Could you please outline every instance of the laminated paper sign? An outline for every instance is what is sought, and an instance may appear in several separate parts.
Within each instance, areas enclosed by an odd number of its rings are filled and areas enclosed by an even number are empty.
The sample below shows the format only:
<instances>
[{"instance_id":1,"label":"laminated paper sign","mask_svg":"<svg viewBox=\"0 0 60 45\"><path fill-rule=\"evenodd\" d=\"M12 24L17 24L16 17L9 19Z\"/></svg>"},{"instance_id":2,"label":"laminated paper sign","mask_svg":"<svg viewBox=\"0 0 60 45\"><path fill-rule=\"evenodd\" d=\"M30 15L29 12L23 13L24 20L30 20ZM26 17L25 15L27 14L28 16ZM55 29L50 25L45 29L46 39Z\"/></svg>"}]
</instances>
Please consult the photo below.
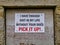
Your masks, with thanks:
<instances>
[{"instance_id":1,"label":"laminated paper sign","mask_svg":"<svg viewBox=\"0 0 60 45\"><path fill-rule=\"evenodd\" d=\"M28 33L35 32L33 33L38 32L44 32L45 30L44 26L45 28L44 18L44 13L15 13L15 32L21 32L19 33L28 32Z\"/></svg>"}]
</instances>

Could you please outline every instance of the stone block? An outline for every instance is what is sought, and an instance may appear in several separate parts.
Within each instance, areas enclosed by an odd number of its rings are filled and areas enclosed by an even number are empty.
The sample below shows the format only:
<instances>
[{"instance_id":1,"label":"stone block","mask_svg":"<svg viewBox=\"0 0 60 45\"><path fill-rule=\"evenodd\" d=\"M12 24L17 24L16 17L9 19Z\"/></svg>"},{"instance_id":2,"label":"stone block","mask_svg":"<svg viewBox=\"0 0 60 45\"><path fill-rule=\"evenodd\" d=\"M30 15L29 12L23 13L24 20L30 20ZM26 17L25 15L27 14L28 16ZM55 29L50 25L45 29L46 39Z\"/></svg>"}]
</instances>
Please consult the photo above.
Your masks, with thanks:
<instances>
[{"instance_id":1,"label":"stone block","mask_svg":"<svg viewBox=\"0 0 60 45\"><path fill-rule=\"evenodd\" d=\"M4 45L5 43L4 42L5 40L4 39L5 33L3 32L5 32L4 28L5 30L4 21L4 8L2 7L0 7L0 45Z\"/></svg>"},{"instance_id":2,"label":"stone block","mask_svg":"<svg viewBox=\"0 0 60 45\"><path fill-rule=\"evenodd\" d=\"M57 9L56 10L55 21L55 38L56 42L55 40L56 45L60 45L60 6L59 6L55 8Z\"/></svg>"}]
</instances>

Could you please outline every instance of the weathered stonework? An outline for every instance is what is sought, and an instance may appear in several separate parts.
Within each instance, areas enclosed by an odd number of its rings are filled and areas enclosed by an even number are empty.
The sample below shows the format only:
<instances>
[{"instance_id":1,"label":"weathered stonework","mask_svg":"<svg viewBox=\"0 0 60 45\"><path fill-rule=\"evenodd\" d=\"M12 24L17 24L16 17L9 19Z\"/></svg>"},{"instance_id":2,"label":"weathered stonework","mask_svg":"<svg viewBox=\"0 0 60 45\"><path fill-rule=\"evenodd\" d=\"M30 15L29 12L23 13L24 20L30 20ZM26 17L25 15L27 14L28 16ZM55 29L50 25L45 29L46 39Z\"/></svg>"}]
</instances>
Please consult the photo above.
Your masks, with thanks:
<instances>
[{"instance_id":1,"label":"weathered stonework","mask_svg":"<svg viewBox=\"0 0 60 45\"><path fill-rule=\"evenodd\" d=\"M4 38L5 34L5 30L4 25L5 27L4 22L4 8L2 7L1 6L9 7L8 6L10 7L11 6L56 6L56 10L54 11L56 11L54 16L55 16L54 20L56 21L54 22L55 24L54 28L55 26L55 43L56 45L60 45L60 5L59 7L60 3L60 0L0 0L0 5L1 5L0 8L0 45L5 45L4 42L5 44L5 39ZM57 7L57 5L58 5L58 6Z\"/></svg>"},{"instance_id":2,"label":"weathered stonework","mask_svg":"<svg viewBox=\"0 0 60 45\"><path fill-rule=\"evenodd\" d=\"M0 0L0 5L9 6L28 6L35 5L33 6L37 5L41 6L39 5L43 6L47 5L46 6L48 5L49 6L53 6L59 4L59 0Z\"/></svg>"},{"instance_id":3,"label":"weathered stonework","mask_svg":"<svg viewBox=\"0 0 60 45\"><path fill-rule=\"evenodd\" d=\"M4 34L5 36L4 32L5 28L4 27L4 8L2 7L0 7L0 45L4 45L5 40L4 39Z\"/></svg>"},{"instance_id":4,"label":"weathered stonework","mask_svg":"<svg viewBox=\"0 0 60 45\"><path fill-rule=\"evenodd\" d=\"M60 6L56 7L56 11L55 18L55 38L56 42L55 40L56 45L60 45L60 7L58 7Z\"/></svg>"}]
</instances>

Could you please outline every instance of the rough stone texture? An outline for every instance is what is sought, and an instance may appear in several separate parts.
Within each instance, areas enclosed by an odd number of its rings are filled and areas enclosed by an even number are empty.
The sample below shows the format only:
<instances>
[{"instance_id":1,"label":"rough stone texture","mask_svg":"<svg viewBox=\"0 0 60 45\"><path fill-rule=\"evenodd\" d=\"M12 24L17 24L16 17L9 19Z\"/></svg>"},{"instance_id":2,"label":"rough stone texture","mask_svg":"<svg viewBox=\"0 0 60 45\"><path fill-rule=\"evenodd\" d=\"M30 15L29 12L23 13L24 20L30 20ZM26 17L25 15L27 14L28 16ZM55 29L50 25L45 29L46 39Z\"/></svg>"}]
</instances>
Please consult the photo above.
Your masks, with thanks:
<instances>
[{"instance_id":1,"label":"rough stone texture","mask_svg":"<svg viewBox=\"0 0 60 45\"><path fill-rule=\"evenodd\" d=\"M32 6L30 5L34 6L38 6L36 5L43 6L47 6L45 5L50 6L55 6L59 5L58 6L56 9L56 11L54 17L55 15L55 23L54 21L55 25L55 38L56 42L55 40L56 45L60 45L60 9L59 4L60 6L60 0L0 0L0 5L5 6ZM4 15L4 11L3 7L0 6L0 45L4 45L4 40L5 42L4 37L5 33L4 32L5 28L4 30L4 18L3 13Z\"/></svg>"},{"instance_id":2,"label":"rough stone texture","mask_svg":"<svg viewBox=\"0 0 60 45\"><path fill-rule=\"evenodd\" d=\"M3 7L0 7L0 45L4 45L4 34L5 36L4 31L4 15L3 17L4 12L3 14L4 11Z\"/></svg>"},{"instance_id":3,"label":"rough stone texture","mask_svg":"<svg viewBox=\"0 0 60 45\"><path fill-rule=\"evenodd\" d=\"M56 9L55 20L55 38L56 42L55 40L56 45L60 45L60 8L59 5Z\"/></svg>"},{"instance_id":4,"label":"rough stone texture","mask_svg":"<svg viewBox=\"0 0 60 45\"><path fill-rule=\"evenodd\" d=\"M48 6L52 6L56 5L60 3L60 0L0 0L0 5L9 6L28 6L35 5L33 6L37 5L41 6L39 5L43 6L48 5Z\"/></svg>"}]
</instances>

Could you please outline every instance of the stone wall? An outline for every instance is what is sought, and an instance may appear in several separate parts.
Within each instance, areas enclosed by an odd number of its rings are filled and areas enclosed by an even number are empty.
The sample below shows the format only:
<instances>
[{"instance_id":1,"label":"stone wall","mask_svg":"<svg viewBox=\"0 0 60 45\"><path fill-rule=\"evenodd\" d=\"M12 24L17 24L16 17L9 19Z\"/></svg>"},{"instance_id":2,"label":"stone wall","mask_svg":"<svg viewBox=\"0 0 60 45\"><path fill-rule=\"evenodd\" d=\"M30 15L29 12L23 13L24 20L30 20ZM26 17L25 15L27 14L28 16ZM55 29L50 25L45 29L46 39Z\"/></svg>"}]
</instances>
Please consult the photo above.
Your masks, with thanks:
<instances>
[{"instance_id":1,"label":"stone wall","mask_svg":"<svg viewBox=\"0 0 60 45\"><path fill-rule=\"evenodd\" d=\"M60 0L17 0L19 1L15 0L0 0L0 6L1 4L0 9L0 45L5 45L5 26L4 22L5 24L4 19L4 8L1 6L38 6L36 5L43 6L56 6L54 17L54 21L55 27L54 25L55 29L55 43L56 45L60 45L60 5L59 7L60 3ZM58 6L57 7L57 5L58 5Z\"/></svg>"},{"instance_id":2,"label":"stone wall","mask_svg":"<svg viewBox=\"0 0 60 45\"><path fill-rule=\"evenodd\" d=\"M44 5L48 6L46 5L50 6L48 5L52 6L56 5L60 3L60 0L0 0L0 5L7 6L28 6L35 5L46 6Z\"/></svg>"},{"instance_id":3,"label":"stone wall","mask_svg":"<svg viewBox=\"0 0 60 45\"><path fill-rule=\"evenodd\" d=\"M2 7L0 7L0 45L4 45L5 39L4 40L5 32L4 34L5 30L4 25L5 27L4 22L4 8Z\"/></svg>"},{"instance_id":4,"label":"stone wall","mask_svg":"<svg viewBox=\"0 0 60 45\"><path fill-rule=\"evenodd\" d=\"M55 18L55 23L54 21L55 25L55 41L56 45L60 45L60 6L58 6L56 7Z\"/></svg>"}]
</instances>

